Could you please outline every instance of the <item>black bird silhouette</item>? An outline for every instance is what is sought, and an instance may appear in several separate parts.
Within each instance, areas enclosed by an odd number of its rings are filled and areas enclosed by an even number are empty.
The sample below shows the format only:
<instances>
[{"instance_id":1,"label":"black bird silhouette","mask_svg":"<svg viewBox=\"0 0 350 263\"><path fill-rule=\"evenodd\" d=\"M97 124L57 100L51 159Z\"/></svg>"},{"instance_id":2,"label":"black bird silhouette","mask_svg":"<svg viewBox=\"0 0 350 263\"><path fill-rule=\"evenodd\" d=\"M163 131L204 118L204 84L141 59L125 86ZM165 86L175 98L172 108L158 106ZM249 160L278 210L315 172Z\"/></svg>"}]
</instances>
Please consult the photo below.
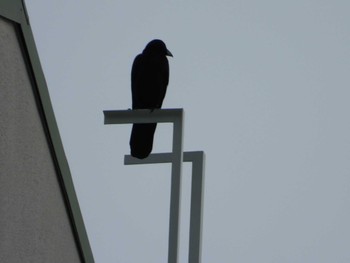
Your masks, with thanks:
<instances>
[{"instance_id":1,"label":"black bird silhouette","mask_svg":"<svg viewBox=\"0 0 350 263\"><path fill-rule=\"evenodd\" d=\"M131 75L132 103L132 109L150 109L152 110L161 108L166 92L169 79L169 65L166 56L172 56L171 52L166 47L165 43L162 40L156 39L148 43L141 54L137 55L133 63ZM146 124L134 124L132 129L130 141L131 156L141 159L145 158L152 152L154 134L157 123L148 123Z\"/></svg>"}]
</instances>

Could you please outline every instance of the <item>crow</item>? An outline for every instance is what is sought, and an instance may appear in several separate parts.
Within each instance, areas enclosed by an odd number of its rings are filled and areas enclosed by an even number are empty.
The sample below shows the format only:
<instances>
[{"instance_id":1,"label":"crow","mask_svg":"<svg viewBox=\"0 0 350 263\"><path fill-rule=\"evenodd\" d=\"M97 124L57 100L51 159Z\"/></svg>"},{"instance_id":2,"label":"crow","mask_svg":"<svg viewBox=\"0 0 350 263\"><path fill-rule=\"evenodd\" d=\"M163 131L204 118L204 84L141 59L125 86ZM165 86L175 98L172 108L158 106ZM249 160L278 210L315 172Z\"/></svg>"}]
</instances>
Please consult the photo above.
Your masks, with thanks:
<instances>
[{"instance_id":1,"label":"crow","mask_svg":"<svg viewBox=\"0 0 350 263\"><path fill-rule=\"evenodd\" d=\"M131 78L132 104L132 109L149 109L152 111L155 109L160 109L162 105L166 92L169 80L169 64L166 56L173 56L167 48L164 42L158 39L154 39L148 43L142 53L136 56L132 65ZM146 124L133 124L130 140L131 155L136 158L143 159L147 157L152 152L154 134L157 123L148 123Z\"/></svg>"}]
</instances>

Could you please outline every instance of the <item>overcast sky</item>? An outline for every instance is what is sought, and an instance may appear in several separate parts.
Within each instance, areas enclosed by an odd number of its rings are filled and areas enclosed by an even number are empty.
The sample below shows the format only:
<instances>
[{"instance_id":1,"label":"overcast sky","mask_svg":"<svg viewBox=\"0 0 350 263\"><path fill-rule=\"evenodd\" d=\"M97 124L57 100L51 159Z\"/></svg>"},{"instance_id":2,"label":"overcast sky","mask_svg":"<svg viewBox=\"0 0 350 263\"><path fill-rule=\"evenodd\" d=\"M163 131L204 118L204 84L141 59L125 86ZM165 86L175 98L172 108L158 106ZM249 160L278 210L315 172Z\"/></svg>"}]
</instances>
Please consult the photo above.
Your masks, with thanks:
<instances>
[{"instance_id":1,"label":"overcast sky","mask_svg":"<svg viewBox=\"0 0 350 263\"><path fill-rule=\"evenodd\" d=\"M158 37L163 40L175 57L169 59L170 69L170 81L167 94L163 104L163 108L185 108L184 151L204 150L206 154L206 169L203 224L203 241L202 262L277 263L311 263L350 263L350 116L350 2L346 0L244 0L237 1L191 0L135 1L90 0L70 1L26 0L30 20L57 121L96 262L134 263L139 262L165 263L167 258L170 182L170 165L123 166L123 156L129 152L130 125L103 125L103 111L131 108L130 73L134 57L143 50L148 41ZM180 262L187 262L190 177L190 166L185 164L183 172L182 223L180 245ZM157 125L154 152L171 151L171 125Z\"/></svg>"}]
</instances>

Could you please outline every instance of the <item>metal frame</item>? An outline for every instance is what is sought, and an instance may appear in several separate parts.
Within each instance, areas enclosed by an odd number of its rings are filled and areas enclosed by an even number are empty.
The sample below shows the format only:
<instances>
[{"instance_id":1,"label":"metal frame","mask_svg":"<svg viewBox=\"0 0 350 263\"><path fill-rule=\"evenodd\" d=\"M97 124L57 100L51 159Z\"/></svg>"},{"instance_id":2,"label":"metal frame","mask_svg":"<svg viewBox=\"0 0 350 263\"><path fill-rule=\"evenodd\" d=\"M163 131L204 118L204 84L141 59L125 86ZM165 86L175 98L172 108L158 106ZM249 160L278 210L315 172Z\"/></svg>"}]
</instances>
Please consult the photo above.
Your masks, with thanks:
<instances>
[{"instance_id":1,"label":"metal frame","mask_svg":"<svg viewBox=\"0 0 350 263\"><path fill-rule=\"evenodd\" d=\"M191 197L190 221L189 240L189 263L197 263L201 262L201 247L202 225L203 202L204 186L204 171L205 155L203 151L193 151L189 152L183 152L183 161L192 163ZM156 154L152 154L147 158L142 160L135 158L130 155L125 155L124 160L125 165L151 164L158 163L172 163L172 153L158 153Z\"/></svg>"},{"instance_id":2,"label":"metal frame","mask_svg":"<svg viewBox=\"0 0 350 263\"><path fill-rule=\"evenodd\" d=\"M180 209L181 175L182 161L192 162L192 178L191 201L190 229L189 260L190 263L199 263L201 254L201 237L202 215L202 207L204 160L204 152L182 152L183 109L163 109L161 110L124 110L104 111L105 120L104 121L105 124L121 124L144 123L151 123L155 122L164 123L173 123L173 145L171 153L164 153L152 154L145 159L140 160L129 155L125 155L124 164L128 165L139 164L164 163L172 163L170 210L169 237L168 252L168 263L178 263L178 257L179 218Z\"/></svg>"},{"instance_id":3,"label":"metal frame","mask_svg":"<svg viewBox=\"0 0 350 263\"><path fill-rule=\"evenodd\" d=\"M156 122L161 123L173 123L172 167L171 172L171 186L170 209L169 239L168 248L168 263L177 263L178 251L179 223L180 202L181 182L182 152L182 139L183 117L183 109L168 109L166 110L126 110L104 111L105 120L104 124L121 124L144 123L152 123Z\"/></svg>"}]
</instances>

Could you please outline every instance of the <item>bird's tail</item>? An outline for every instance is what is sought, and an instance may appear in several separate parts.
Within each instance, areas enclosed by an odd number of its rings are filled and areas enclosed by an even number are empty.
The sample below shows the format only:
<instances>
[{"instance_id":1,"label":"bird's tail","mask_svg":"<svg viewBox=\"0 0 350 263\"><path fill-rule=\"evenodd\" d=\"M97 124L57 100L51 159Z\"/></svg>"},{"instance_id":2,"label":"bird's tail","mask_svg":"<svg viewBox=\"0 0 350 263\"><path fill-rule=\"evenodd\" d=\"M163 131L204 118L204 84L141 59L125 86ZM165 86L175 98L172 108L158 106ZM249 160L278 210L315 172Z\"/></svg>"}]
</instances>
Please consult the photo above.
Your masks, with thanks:
<instances>
[{"instance_id":1,"label":"bird's tail","mask_svg":"<svg viewBox=\"0 0 350 263\"><path fill-rule=\"evenodd\" d=\"M157 124L155 123L150 123L146 124L134 124L132 130L130 140L130 144L131 154L132 156L141 159L147 158L146 157L152 152L154 134L156 129Z\"/></svg>"}]
</instances>

